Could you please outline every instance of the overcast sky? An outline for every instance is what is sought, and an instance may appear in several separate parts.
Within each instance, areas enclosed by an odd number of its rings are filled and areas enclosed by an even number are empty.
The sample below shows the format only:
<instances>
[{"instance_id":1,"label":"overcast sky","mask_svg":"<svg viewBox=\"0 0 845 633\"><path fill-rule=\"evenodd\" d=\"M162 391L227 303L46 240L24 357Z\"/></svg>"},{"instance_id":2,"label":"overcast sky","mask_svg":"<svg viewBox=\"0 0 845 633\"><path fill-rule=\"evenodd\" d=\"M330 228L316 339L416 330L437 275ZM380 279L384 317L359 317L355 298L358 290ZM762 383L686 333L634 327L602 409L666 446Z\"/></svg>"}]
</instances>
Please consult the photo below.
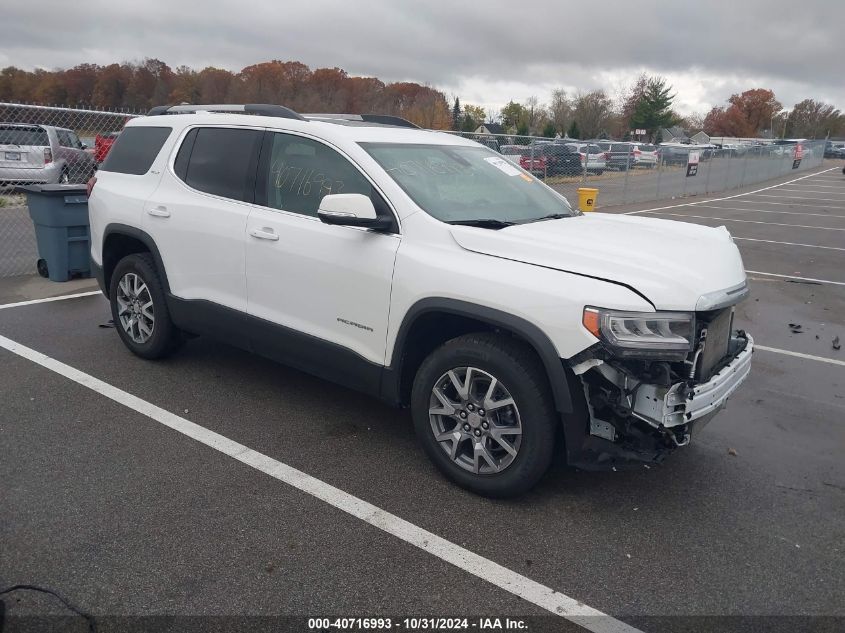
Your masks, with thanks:
<instances>
[{"instance_id":1,"label":"overcast sky","mask_svg":"<svg viewBox=\"0 0 845 633\"><path fill-rule=\"evenodd\" d=\"M175 67L183 64L199 69L210 64L236 71L249 64L274 59L301 61L312 67L339 66L354 75L376 76L385 81L407 80L430 84L465 102L496 108L511 100L523 101L532 95L546 103L554 87L572 92L604 88L612 98L642 70L667 76L677 92L675 107L682 115L720 105L733 93L756 87L771 88L787 109L807 96L845 108L845 3L841 0L742 0L533 1L349 0L310 0L294 3L266 0L207 0L181 3L173 0L111 0L66 2L40 0L36 3L4 2L0 67L13 65L27 69L69 67L82 62L105 63L156 57Z\"/></svg>"}]
</instances>

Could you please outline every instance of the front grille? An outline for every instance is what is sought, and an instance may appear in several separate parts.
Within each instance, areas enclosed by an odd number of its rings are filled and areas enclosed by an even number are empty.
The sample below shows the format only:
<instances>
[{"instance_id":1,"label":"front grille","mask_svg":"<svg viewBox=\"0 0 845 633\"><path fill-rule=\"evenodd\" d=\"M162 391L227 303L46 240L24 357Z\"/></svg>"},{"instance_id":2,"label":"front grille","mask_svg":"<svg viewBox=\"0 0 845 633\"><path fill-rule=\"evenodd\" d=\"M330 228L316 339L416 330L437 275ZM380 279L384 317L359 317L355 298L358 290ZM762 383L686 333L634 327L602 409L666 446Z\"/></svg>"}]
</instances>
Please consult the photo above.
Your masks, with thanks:
<instances>
[{"instance_id":1,"label":"front grille","mask_svg":"<svg viewBox=\"0 0 845 633\"><path fill-rule=\"evenodd\" d=\"M700 381L708 381L728 354L733 318L733 308L731 307L717 312L704 322L699 330L699 340L706 329L705 346L699 360L699 367L696 378Z\"/></svg>"}]
</instances>

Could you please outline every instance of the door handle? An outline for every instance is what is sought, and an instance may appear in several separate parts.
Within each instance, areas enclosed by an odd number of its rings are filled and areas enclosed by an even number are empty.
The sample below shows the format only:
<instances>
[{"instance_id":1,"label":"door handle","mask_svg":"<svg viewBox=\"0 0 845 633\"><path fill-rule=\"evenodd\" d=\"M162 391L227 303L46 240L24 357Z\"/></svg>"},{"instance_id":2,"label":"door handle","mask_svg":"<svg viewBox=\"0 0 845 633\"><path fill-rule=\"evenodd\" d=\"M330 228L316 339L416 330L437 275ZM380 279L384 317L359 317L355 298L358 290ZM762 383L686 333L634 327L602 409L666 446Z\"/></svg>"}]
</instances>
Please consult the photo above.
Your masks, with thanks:
<instances>
[{"instance_id":1,"label":"door handle","mask_svg":"<svg viewBox=\"0 0 845 633\"><path fill-rule=\"evenodd\" d=\"M165 218L170 217L170 213L166 207L161 205L159 205L151 208L148 208L147 213L152 216Z\"/></svg>"},{"instance_id":2,"label":"door handle","mask_svg":"<svg viewBox=\"0 0 845 633\"><path fill-rule=\"evenodd\" d=\"M255 238L273 241L279 241L279 236L272 229L265 227L261 229L250 229L249 234Z\"/></svg>"}]
</instances>

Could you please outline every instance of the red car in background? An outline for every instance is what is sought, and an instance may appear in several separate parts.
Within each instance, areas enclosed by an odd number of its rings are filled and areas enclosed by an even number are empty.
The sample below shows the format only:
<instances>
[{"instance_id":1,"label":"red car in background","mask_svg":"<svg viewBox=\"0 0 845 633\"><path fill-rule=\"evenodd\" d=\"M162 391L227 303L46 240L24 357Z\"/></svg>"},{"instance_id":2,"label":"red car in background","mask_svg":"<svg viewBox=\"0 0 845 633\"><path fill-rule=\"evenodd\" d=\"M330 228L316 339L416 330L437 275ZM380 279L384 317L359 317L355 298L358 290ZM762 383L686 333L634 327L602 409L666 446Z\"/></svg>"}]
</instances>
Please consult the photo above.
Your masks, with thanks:
<instances>
[{"instance_id":1,"label":"red car in background","mask_svg":"<svg viewBox=\"0 0 845 633\"><path fill-rule=\"evenodd\" d=\"M97 134L95 138L94 149L94 157L97 164L101 164L107 156L115 140L119 136L120 132L111 132L113 133Z\"/></svg>"}]
</instances>

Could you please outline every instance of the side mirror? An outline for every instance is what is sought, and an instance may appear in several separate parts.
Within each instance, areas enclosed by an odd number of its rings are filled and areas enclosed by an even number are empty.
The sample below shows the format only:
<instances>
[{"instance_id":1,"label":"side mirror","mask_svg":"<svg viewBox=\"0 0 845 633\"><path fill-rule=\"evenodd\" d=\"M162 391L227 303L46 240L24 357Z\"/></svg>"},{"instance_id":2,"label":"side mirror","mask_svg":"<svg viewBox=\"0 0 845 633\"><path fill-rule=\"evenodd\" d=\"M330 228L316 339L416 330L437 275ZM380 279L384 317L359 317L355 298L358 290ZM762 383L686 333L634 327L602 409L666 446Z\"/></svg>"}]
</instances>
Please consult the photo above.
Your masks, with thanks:
<instances>
[{"instance_id":1,"label":"side mirror","mask_svg":"<svg viewBox=\"0 0 845 633\"><path fill-rule=\"evenodd\" d=\"M80 144L80 149L84 150L88 149L88 145L86 143L82 142Z\"/></svg>"},{"instance_id":2,"label":"side mirror","mask_svg":"<svg viewBox=\"0 0 845 633\"><path fill-rule=\"evenodd\" d=\"M323 197L318 208L318 216L322 222L327 224L359 227L375 229L386 229L391 225L391 221L386 218L379 217L370 198L362 194L330 194Z\"/></svg>"}]
</instances>

